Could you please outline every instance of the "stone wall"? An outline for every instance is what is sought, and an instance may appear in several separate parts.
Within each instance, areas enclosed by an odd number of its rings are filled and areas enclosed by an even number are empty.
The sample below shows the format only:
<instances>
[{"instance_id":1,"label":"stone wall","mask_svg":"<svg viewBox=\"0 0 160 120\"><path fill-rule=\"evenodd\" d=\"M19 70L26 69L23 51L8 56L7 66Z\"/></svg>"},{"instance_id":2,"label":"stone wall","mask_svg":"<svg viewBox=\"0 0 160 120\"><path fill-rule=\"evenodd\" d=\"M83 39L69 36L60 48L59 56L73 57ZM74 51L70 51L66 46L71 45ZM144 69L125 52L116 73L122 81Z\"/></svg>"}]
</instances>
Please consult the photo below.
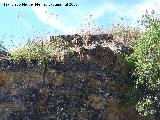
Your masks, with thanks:
<instances>
[{"instance_id":1,"label":"stone wall","mask_svg":"<svg viewBox=\"0 0 160 120\"><path fill-rule=\"evenodd\" d=\"M62 38L68 40L72 44L76 44L82 47L73 53L66 54L64 62L53 61L49 61L45 72L42 68L36 65L33 59L33 63L29 64L23 59L18 65L10 60L0 60L0 65L0 118L5 119L41 119L46 120L50 119L71 120L143 120L144 118L140 117L131 105L126 108L122 106L120 101L119 96L124 89L127 84L127 81L131 81L132 79L127 77L128 65L121 60L121 55L125 53L127 49L130 52L127 46L119 45L119 47L116 47L117 43L113 40L111 35L89 35L90 38L86 38L79 35L69 36L59 36ZM126 47L126 50L122 49Z\"/></svg>"},{"instance_id":2,"label":"stone wall","mask_svg":"<svg viewBox=\"0 0 160 120\"><path fill-rule=\"evenodd\" d=\"M81 46L84 44L92 44L97 42L100 43L107 41L108 43L108 41L112 41L113 39L113 35L111 34L100 34L94 35L88 34L90 35L83 35L75 34L73 35L64 35L54 36L50 36L50 41L53 41L59 38L63 39L70 42L78 45Z\"/></svg>"},{"instance_id":3,"label":"stone wall","mask_svg":"<svg viewBox=\"0 0 160 120\"><path fill-rule=\"evenodd\" d=\"M92 64L76 63L71 63L67 65L59 65L59 67L48 71L46 74L45 78L43 78L43 74L38 72L24 72L16 71L18 72L1 71L0 74L1 85L0 94L1 94L0 101L0 110L1 112L0 117L6 119L42 119L70 119L105 120L123 120L121 119L130 120L131 116L135 116L131 119L135 120L142 120L131 106L128 106L128 108L124 108L121 104L118 98L119 94L123 88L122 80L128 81L129 79L113 74L108 71L104 71L101 67L90 65Z\"/></svg>"}]
</instances>

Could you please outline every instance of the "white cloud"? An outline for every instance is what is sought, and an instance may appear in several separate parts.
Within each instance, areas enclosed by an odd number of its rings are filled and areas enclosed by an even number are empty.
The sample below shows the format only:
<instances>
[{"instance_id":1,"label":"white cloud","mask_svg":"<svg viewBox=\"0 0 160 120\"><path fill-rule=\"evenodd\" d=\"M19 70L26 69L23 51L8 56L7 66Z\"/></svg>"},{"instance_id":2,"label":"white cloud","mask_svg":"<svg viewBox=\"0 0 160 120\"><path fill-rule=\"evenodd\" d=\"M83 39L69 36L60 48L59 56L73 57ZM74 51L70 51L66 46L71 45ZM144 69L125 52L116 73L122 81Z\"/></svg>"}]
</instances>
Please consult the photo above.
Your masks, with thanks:
<instances>
[{"instance_id":1,"label":"white cloud","mask_svg":"<svg viewBox=\"0 0 160 120\"><path fill-rule=\"evenodd\" d=\"M160 0L144 0L144 2L137 4L132 5L134 6L128 7L126 5L126 7L115 3L112 3L106 2L102 5L98 7L94 10L93 9L93 14L94 14L93 18L96 19L100 17L109 12L110 12L115 16L111 16L112 18L117 16L118 17L126 17L129 21L127 22L132 23L129 25L134 26L138 25L137 22L137 20L140 20L143 14L144 15L146 11L146 9L149 13L153 10L156 12L154 13L159 13L160 15ZM110 17L109 19L111 19Z\"/></svg>"},{"instance_id":2,"label":"white cloud","mask_svg":"<svg viewBox=\"0 0 160 120\"><path fill-rule=\"evenodd\" d=\"M124 16L134 19L132 20L136 20L142 17L143 14L145 14L146 10L149 12L153 11L151 10L155 10L155 11L160 13L160 0L144 0L144 2L137 4L134 5L130 7L129 6L125 8L125 6L123 6L123 9L121 5L115 3L109 2L104 2L104 3L93 10L92 9L91 13L93 16L92 18L93 20L98 18L110 12L113 13L114 17L115 16L125 17Z\"/></svg>"},{"instance_id":3,"label":"white cloud","mask_svg":"<svg viewBox=\"0 0 160 120\"><path fill-rule=\"evenodd\" d=\"M49 12L47 8L39 6L38 7L32 6L31 8L36 15L38 19L46 24L47 24L53 27L54 28L61 29L59 30L64 30L65 29L63 25L61 25L63 24L59 22L56 18L57 17L55 17L49 13L47 12ZM38 3L38 1L36 0L30 0L31 3Z\"/></svg>"},{"instance_id":4,"label":"white cloud","mask_svg":"<svg viewBox=\"0 0 160 120\"><path fill-rule=\"evenodd\" d=\"M60 29L61 30L65 32L66 33L75 33L78 28L79 24L77 27L73 26L65 26L52 15L52 17L49 13L47 8L45 7L35 7L33 6L31 7L34 12L39 20L53 27L54 28ZM104 3L93 10L94 9L90 9L89 14L85 15L83 14L85 13L81 13L79 14L80 16L84 16L81 20L79 19L79 23L85 24L86 22L94 20L104 15L105 13L110 12L114 12L114 13L118 12L120 14L119 10L116 8L118 7L113 4L108 2L104 2ZM35 0L30 0L31 3L37 3L41 1ZM89 16L90 13L92 16L92 18L90 19L88 18ZM77 13L80 11L76 11L75 14L75 18L77 15ZM88 21L86 20L87 18L88 20ZM78 18L80 17L76 17ZM48 12L45 12L46 11Z\"/></svg>"},{"instance_id":5,"label":"white cloud","mask_svg":"<svg viewBox=\"0 0 160 120\"><path fill-rule=\"evenodd\" d=\"M85 11L89 14L84 15L84 13L80 13L79 16L83 16L81 20L79 19L79 23L85 24L88 22L92 22L92 21L97 19L109 13L109 15L113 14L114 15L107 19L116 19L122 17L124 17L128 19L129 20L128 22L132 24L130 25L135 25L137 24L136 21L141 18L144 13L145 15L145 11L148 10L149 12L152 10L159 11L160 13L160 10L158 6L160 6L160 1L154 0L143 0L145 1L137 4L135 4L126 6L125 4L119 4L107 1L104 2L93 9L92 8ZM53 27L54 28L64 31L66 33L73 33L77 30L79 25L76 26L78 27L72 26L65 26L58 20L57 20L55 16L51 15L46 7L33 7L35 6L31 7L33 11L36 15L39 20ZM37 3L41 0L30 0L31 3ZM93 15L92 16L91 19L89 15ZM75 14L75 18L77 15L75 12ZM78 10L77 13L79 12ZM77 17L78 18L80 17ZM116 20L115 21L116 23Z\"/></svg>"},{"instance_id":6,"label":"white cloud","mask_svg":"<svg viewBox=\"0 0 160 120\"><path fill-rule=\"evenodd\" d=\"M160 7L159 9L160 3L160 1L154 0L146 0L145 2L141 4L137 4L137 5L132 7L129 11L125 13L126 15L127 16L132 18L133 19L140 19L141 18L144 13L145 15L146 9L149 13L153 10L155 10L155 12L159 12L160 14Z\"/></svg>"}]
</instances>

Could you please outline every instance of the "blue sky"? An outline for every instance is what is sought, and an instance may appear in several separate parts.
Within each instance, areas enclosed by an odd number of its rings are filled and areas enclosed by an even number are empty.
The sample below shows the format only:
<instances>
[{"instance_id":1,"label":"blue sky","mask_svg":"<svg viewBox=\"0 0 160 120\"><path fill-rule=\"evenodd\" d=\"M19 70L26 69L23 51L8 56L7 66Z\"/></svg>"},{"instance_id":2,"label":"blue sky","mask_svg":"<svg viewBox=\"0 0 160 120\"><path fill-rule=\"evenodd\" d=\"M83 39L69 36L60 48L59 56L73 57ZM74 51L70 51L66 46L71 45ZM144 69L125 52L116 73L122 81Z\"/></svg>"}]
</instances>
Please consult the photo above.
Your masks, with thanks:
<instances>
[{"instance_id":1,"label":"blue sky","mask_svg":"<svg viewBox=\"0 0 160 120\"><path fill-rule=\"evenodd\" d=\"M136 21L141 18L147 9L149 11L154 10L160 13L160 0L0 0L0 40L4 42L5 47L10 50L14 49L14 48L24 44L28 38L44 36L50 35L65 34L72 34L76 32L80 29L88 30L90 28L85 25L89 22L94 23L93 25L99 26L110 27L114 24L118 22L123 16L127 20L127 24L134 26L137 26ZM21 7L15 6L4 6L4 3L7 3L11 5L24 3L28 4L35 3L40 3L41 5L40 7L30 6L25 7L19 6ZM50 6L44 7L43 4L57 4L62 3L62 6L56 7ZM70 3L77 4L77 6L67 6L69 7L64 6L66 3ZM90 19L90 15L92 15L91 17Z\"/></svg>"}]
</instances>

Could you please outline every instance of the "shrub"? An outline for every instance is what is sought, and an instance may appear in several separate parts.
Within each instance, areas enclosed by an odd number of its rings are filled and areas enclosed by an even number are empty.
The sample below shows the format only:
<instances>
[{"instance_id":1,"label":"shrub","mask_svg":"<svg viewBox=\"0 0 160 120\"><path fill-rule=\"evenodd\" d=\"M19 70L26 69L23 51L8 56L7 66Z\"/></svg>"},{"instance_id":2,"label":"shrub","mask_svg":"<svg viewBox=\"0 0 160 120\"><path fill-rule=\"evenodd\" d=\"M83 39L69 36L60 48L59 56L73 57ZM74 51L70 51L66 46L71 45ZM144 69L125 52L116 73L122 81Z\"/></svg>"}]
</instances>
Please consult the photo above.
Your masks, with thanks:
<instances>
[{"instance_id":1,"label":"shrub","mask_svg":"<svg viewBox=\"0 0 160 120\"><path fill-rule=\"evenodd\" d=\"M144 116L155 115L155 116L160 114L160 110L159 112L160 106L160 20L158 16L153 13L151 14L146 13L143 18L142 22L144 26L145 24L146 30L133 44L134 53L129 56L126 57L127 61L134 67L133 73L132 75L136 77L135 84L136 92L142 93L141 96L137 96L138 98L138 102L136 106L136 108L140 114Z\"/></svg>"}]
</instances>

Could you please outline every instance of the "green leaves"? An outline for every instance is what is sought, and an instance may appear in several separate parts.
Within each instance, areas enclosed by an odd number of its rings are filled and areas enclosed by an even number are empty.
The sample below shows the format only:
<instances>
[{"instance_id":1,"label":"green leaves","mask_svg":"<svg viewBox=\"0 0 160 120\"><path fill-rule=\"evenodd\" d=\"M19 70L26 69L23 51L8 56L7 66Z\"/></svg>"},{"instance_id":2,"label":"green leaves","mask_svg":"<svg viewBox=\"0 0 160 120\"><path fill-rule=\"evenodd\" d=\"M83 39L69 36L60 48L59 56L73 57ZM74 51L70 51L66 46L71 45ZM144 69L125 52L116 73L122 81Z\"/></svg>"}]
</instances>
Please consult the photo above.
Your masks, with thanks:
<instances>
[{"instance_id":1,"label":"green leaves","mask_svg":"<svg viewBox=\"0 0 160 120\"><path fill-rule=\"evenodd\" d=\"M47 63L46 62L51 60L62 61L64 60L64 57L67 52L72 52L76 50L78 48L74 47L76 46L70 47L68 42L60 38L57 39L51 42L45 43L42 41L36 42L29 40L28 41L26 45L24 47L17 49L11 53L11 58L18 62L19 61L24 58L29 62L32 62L33 59L37 60L39 65L43 65Z\"/></svg>"},{"instance_id":2,"label":"green leaves","mask_svg":"<svg viewBox=\"0 0 160 120\"><path fill-rule=\"evenodd\" d=\"M139 92L143 92L143 94L139 100L139 101L136 106L137 109L140 114L145 116L149 115L153 115L156 114L158 106L159 108L160 106L160 98L159 100L157 96L160 94L160 19L151 15L150 15L147 13L144 18L143 23L146 27L147 28L145 33L141 34L141 36L133 43L134 53L129 56L126 57L126 60L131 64L135 66L135 68L132 74L132 75L137 77L135 84L136 87Z\"/></svg>"}]
</instances>

